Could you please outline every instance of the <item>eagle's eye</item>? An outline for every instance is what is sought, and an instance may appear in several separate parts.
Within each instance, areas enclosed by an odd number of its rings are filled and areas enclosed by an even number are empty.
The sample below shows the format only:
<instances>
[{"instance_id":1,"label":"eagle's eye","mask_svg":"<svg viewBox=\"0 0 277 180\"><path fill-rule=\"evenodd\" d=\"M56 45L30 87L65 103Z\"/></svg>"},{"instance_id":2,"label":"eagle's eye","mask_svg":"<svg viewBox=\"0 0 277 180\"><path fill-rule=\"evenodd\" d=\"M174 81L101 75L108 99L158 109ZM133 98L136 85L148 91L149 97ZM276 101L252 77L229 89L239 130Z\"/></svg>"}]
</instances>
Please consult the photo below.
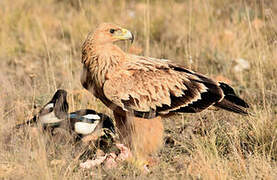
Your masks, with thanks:
<instances>
[{"instance_id":1,"label":"eagle's eye","mask_svg":"<svg viewBox=\"0 0 277 180\"><path fill-rule=\"evenodd\" d=\"M115 31L115 29L110 29L110 33L112 33L112 35Z\"/></svg>"}]
</instances>

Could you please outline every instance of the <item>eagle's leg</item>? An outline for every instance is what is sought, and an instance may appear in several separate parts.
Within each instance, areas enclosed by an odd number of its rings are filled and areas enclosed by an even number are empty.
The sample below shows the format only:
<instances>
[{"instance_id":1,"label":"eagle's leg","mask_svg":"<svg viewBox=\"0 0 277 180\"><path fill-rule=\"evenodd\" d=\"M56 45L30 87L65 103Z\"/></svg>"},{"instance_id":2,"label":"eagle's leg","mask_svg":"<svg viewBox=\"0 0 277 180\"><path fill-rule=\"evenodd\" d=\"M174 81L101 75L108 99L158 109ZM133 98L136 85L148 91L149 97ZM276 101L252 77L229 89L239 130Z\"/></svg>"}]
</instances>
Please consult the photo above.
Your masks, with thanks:
<instances>
[{"instance_id":1,"label":"eagle's leg","mask_svg":"<svg viewBox=\"0 0 277 180\"><path fill-rule=\"evenodd\" d=\"M163 143L163 131L164 129L161 117L157 117L152 119L147 119L135 117L130 113L118 113L114 111L114 115L120 138L122 142L131 148L136 158L147 161L149 157L158 151L161 147Z\"/></svg>"},{"instance_id":2,"label":"eagle's leg","mask_svg":"<svg viewBox=\"0 0 277 180\"><path fill-rule=\"evenodd\" d=\"M114 116L116 124L117 131L119 135L120 141L124 144L131 148L131 144L132 140L131 139L132 133L129 132L132 132L130 128L132 127L129 125L127 125L126 112L121 112L123 111L117 112L119 111L113 111Z\"/></svg>"}]
</instances>

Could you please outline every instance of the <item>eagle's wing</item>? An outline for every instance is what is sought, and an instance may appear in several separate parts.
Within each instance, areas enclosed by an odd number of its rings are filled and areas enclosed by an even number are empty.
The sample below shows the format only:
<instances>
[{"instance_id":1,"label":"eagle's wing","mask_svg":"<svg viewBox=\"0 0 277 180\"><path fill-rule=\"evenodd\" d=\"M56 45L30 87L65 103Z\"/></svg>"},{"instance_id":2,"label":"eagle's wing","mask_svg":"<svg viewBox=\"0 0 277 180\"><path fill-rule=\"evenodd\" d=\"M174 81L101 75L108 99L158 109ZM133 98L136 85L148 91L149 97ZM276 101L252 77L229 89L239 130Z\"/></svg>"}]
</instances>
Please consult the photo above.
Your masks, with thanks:
<instances>
[{"instance_id":1,"label":"eagle's wing","mask_svg":"<svg viewBox=\"0 0 277 180\"><path fill-rule=\"evenodd\" d=\"M134 112L136 116L141 117L150 118L159 114L167 114L171 112L199 112L222 99L223 93L218 83L204 76L176 65L167 60L150 58L141 56L127 55L126 60L118 69L111 74L108 75L108 79L105 81L103 89L105 97L118 106L125 110Z\"/></svg>"}]
</instances>

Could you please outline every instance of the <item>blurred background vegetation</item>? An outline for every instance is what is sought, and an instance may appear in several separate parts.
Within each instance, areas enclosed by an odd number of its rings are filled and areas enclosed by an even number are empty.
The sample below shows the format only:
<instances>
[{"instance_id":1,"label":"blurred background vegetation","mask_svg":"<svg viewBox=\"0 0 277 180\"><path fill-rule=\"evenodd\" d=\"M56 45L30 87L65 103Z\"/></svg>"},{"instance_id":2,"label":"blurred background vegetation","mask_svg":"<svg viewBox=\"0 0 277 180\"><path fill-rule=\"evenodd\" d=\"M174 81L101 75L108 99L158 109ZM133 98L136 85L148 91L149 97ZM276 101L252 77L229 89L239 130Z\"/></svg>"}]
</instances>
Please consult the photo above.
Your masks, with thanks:
<instances>
[{"instance_id":1,"label":"blurred background vegetation","mask_svg":"<svg viewBox=\"0 0 277 180\"><path fill-rule=\"evenodd\" d=\"M205 111L199 114L175 116L165 120L166 128L165 136L166 144L158 155L160 160L158 167L153 167L153 173L140 176L144 178L181 177L195 179L275 179L277 175L277 146L276 142L277 126L277 0L158 0L3 0L0 5L0 100L0 131L2 138L0 145L0 178L17 179L24 177L28 179L42 178L47 179L81 179L93 176L90 172L79 169L71 154L74 148L68 144L56 144L44 145L44 137L30 138L13 132L11 148L6 148L7 142L3 140L13 125L29 118L47 101L58 88L66 89L69 93L70 110L89 108L112 115L108 109L83 88L80 83L81 63L81 46L87 34L102 22L114 22L132 31L135 35L135 44L120 44L125 50L137 54L170 59L216 79L228 82L236 89L238 94L249 102L253 116L245 117L222 111ZM119 170L97 171L97 178L134 178L141 174L129 165L123 165ZM56 159L63 163L51 164Z\"/></svg>"}]
</instances>

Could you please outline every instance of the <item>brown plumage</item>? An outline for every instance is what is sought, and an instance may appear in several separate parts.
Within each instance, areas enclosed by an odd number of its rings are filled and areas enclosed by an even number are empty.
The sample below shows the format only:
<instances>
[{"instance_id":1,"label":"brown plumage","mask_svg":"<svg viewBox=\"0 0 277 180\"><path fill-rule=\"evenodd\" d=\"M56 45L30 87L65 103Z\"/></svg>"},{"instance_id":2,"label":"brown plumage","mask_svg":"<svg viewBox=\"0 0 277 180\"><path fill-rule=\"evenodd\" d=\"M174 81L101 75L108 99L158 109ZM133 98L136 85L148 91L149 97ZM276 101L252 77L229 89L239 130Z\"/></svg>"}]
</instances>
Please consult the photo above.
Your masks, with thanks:
<instances>
[{"instance_id":1,"label":"brown plumage","mask_svg":"<svg viewBox=\"0 0 277 180\"><path fill-rule=\"evenodd\" d=\"M231 111L242 114L248 114L244 109L249 106L235 94L233 89L227 84L214 81L207 77L187 69L168 60L133 55L125 53L117 46L113 42L120 40L133 40L133 35L127 30L113 24L104 23L97 28L94 33L89 34L83 45L82 52L83 73L81 79L82 85L91 92L107 106L113 110L117 126L122 139L134 149L140 155L144 153L149 154L157 150L161 143L163 127L161 121L160 116L169 115L175 112L183 112L194 113L202 111L212 105ZM140 152L144 149L145 152Z\"/></svg>"}]
</instances>

